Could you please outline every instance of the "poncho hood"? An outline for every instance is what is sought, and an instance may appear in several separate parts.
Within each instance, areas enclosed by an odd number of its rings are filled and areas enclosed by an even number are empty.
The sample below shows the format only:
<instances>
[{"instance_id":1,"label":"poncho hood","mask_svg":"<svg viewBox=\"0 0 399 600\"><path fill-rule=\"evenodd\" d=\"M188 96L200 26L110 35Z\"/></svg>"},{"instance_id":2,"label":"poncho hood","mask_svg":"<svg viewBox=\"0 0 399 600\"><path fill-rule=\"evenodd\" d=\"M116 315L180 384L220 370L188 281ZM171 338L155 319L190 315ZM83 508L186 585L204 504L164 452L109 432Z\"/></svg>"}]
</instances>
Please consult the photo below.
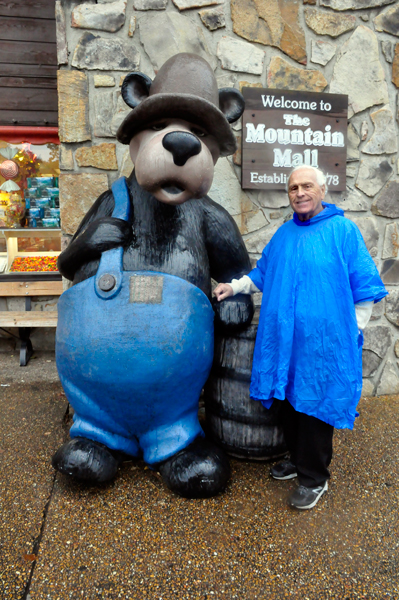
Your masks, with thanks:
<instances>
[{"instance_id":1,"label":"poncho hood","mask_svg":"<svg viewBox=\"0 0 399 600\"><path fill-rule=\"evenodd\" d=\"M328 219L336 215L340 216L344 216L344 211L333 204L322 202L322 205L325 209L310 219L306 221L301 221L295 212L293 216L293 220L297 226L308 226L313 225L323 220Z\"/></svg>"}]
</instances>

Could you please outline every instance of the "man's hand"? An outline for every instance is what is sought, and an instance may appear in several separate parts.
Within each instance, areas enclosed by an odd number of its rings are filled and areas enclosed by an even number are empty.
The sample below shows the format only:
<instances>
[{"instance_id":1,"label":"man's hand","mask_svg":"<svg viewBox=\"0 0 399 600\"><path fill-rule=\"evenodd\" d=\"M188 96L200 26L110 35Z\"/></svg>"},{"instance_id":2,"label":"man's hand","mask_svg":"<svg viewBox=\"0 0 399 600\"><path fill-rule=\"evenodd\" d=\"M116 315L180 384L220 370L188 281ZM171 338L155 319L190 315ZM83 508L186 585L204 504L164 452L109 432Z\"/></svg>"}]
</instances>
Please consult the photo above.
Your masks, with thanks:
<instances>
[{"instance_id":1,"label":"man's hand","mask_svg":"<svg viewBox=\"0 0 399 600\"><path fill-rule=\"evenodd\" d=\"M219 302L227 298L228 297L235 295L234 294L232 286L226 283L221 283L217 285L217 286L214 290L214 294Z\"/></svg>"}]
</instances>

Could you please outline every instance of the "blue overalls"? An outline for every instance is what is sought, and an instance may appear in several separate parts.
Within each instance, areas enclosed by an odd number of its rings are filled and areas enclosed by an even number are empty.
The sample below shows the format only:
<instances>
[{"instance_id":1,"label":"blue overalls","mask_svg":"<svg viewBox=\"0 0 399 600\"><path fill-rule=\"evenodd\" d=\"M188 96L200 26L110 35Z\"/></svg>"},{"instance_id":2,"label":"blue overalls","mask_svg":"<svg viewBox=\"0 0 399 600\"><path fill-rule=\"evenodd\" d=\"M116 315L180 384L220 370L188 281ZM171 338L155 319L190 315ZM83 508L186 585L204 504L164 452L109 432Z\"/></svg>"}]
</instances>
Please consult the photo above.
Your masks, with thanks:
<instances>
[{"instance_id":1,"label":"blue overalls","mask_svg":"<svg viewBox=\"0 0 399 600\"><path fill-rule=\"evenodd\" d=\"M58 304L58 323L56 339L56 356L58 372L68 400L75 410L74 421L70 431L71 437L85 437L102 443L111 449L121 451L133 456L142 456L149 465L159 463L187 446L203 433L198 421L198 399L211 367L213 356L213 310L207 297L200 289L188 282L175 276L151 271L123 271L123 248L119 247L104 252L96 275L75 285L63 293ZM129 220L130 202L125 178L120 178L112 186L115 202L113 217Z\"/></svg>"}]
</instances>

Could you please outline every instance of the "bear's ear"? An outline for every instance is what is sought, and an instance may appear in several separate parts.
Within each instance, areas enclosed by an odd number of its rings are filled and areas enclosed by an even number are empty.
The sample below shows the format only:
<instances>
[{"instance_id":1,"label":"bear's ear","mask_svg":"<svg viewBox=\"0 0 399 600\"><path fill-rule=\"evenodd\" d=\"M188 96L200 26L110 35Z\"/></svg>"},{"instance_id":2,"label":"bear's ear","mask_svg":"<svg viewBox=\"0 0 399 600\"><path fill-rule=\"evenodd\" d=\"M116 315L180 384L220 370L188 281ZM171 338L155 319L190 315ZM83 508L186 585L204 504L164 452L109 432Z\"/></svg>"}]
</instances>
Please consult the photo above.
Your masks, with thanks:
<instances>
[{"instance_id":1,"label":"bear's ear","mask_svg":"<svg viewBox=\"0 0 399 600\"><path fill-rule=\"evenodd\" d=\"M220 109L224 114L229 123L234 122L239 119L243 112L245 107L245 103L244 99L242 95L237 89L233 88L221 88L219 91L219 103Z\"/></svg>"},{"instance_id":2,"label":"bear's ear","mask_svg":"<svg viewBox=\"0 0 399 600\"><path fill-rule=\"evenodd\" d=\"M132 108L134 108L149 96L149 93L152 81L148 76L140 72L132 72L127 74L123 82L121 90L122 96L126 104Z\"/></svg>"}]
</instances>

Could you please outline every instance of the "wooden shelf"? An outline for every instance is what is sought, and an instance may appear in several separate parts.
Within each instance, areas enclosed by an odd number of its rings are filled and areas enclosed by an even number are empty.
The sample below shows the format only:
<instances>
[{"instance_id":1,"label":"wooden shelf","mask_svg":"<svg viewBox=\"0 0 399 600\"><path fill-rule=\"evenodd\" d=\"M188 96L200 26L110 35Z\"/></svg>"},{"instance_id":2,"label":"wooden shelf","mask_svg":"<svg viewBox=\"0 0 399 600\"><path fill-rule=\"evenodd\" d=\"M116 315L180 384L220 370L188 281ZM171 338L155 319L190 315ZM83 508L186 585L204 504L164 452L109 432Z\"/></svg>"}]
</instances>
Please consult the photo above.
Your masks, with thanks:
<instances>
[{"instance_id":1,"label":"wooden shelf","mask_svg":"<svg viewBox=\"0 0 399 600\"><path fill-rule=\"evenodd\" d=\"M63 286L62 281L0 281L0 296L40 296L61 295L63 291Z\"/></svg>"},{"instance_id":2,"label":"wooden shelf","mask_svg":"<svg viewBox=\"0 0 399 600\"><path fill-rule=\"evenodd\" d=\"M0 327L56 327L58 319L58 311L28 311L24 312L12 311L0 311Z\"/></svg>"}]
</instances>

